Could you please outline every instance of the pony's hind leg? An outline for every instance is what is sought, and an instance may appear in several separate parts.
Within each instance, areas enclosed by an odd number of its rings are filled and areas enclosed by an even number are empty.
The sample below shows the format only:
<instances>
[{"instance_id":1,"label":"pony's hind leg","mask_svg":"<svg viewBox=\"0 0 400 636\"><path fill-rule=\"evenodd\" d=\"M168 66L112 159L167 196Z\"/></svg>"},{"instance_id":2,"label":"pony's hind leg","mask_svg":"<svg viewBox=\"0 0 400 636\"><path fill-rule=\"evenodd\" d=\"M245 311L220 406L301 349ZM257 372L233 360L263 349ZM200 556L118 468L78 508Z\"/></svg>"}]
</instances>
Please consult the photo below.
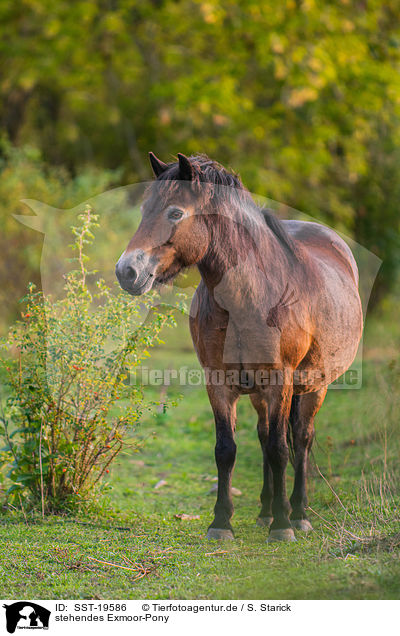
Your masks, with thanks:
<instances>
[{"instance_id":1,"label":"pony's hind leg","mask_svg":"<svg viewBox=\"0 0 400 636\"><path fill-rule=\"evenodd\" d=\"M216 429L216 437L215 456L218 472L218 484L217 499L214 509L214 519L208 529L207 538L221 540L234 538L233 531L230 521L234 510L231 493L231 479L236 456L236 445L234 439L236 420L236 404L238 397L231 387L208 385L207 389L211 405L214 413Z\"/></svg>"},{"instance_id":2,"label":"pony's hind leg","mask_svg":"<svg viewBox=\"0 0 400 636\"><path fill-rule=\"evenodd\" d=\"M308 457L313 441L315 432L314 425L314 419L322 404L326 395L327 388L325 387L316 392L293 396L290 417L290 423L292 430L293 443L295 456L294 457L294 465L295 473L294 488L290 500L292 508L291 519L291 525L296 529L306 532L312 531L312 526L306 515L306 509L308 505L307 492L307 479Z\"/></svg>"},{"instance_id":3,"label":"pony's hind leg","mask_svg":"<svg viewBox=\"0 0 400 636\"><path fill-rule=\"evenodd\" d=\"M261 509L257 521L257 525L264 527L269 527L273 521L272 512L273 485L272 480L272 472L268 458L267 452L269 423L268 422L268 406L266 401L257 394L252 394L250 397L252 404L258 415L257 430L263 457L263 487L260 495Z\"/></svg>"}]
</instances>

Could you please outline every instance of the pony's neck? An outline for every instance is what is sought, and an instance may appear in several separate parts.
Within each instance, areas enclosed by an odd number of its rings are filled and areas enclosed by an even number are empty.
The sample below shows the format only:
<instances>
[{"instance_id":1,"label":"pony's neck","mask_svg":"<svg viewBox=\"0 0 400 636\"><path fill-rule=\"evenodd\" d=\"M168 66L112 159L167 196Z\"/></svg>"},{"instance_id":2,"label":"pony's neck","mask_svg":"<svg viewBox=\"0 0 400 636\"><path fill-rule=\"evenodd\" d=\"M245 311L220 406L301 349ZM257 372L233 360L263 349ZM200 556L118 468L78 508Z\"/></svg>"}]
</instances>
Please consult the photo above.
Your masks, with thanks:
<instances>
[{"instance_id":1,"label":"pony's neck","mask_svg":"<svg viewBox=\"0 0 400 636\"><path fill-rule=\"evenodd\" d=\"M238 291L244 293L248 290L263 292L257 284L259 278L263 280L281 276L275 271L284 267L287 262L287 256L284 249L275 235L265 222L262 214L257 208L248 213L238 211L225 216L221 214L209 215L206 220L210 238L208 250L202 260L198 264L198 268L205 284L211 293L220 283L227 287L232 287L232 291L236 296Z\"/></svg>"}]
</instances>

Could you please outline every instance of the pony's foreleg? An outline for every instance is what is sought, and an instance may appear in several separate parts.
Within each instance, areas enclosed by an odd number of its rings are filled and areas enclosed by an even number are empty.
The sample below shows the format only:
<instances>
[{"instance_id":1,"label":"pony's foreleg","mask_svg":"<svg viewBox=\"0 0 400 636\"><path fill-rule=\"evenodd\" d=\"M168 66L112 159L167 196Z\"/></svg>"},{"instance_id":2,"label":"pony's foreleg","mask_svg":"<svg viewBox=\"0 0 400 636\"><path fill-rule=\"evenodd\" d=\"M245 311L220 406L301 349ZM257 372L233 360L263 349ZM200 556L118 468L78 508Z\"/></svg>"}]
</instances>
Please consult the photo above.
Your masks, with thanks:
<instances>
[{"instance_id":1,"label":"pony's foreleg","mask_svg":"<svg viewBox=\"0 0 400 636\"><path fill-rule=\"evenodd\" d=\"M207 388L211 405L214 413L216 429L216 437L215 456L218 472L218 484L217 499L214 509L214 519L208 530L207 539L234 539L233 531L230 522L234 510L231 493L231 479L236 456L236 446L234 438L236 419L236 404L238 397L230 387L221 386L221 387L208 386Z\"/></svg>"},{"instance_id":2,"label":"pony's foreleg","mask_svg":"<svg viewBox=\"0 0 400 636\"><path fill-rule=\"evenodd\" d=\"M325 387L316 392L306 394L292 397L293 399L290 417L295 455L295 473L294 488L290 500L292 508L291 519L292 527L305 532L312 531L312 526L306 515L306 509L308 505L307 492L307 478L308 458L314 438L314 418L321 406L326 395L327 388Z\"/></svg>"},{"instance_id":3,"label":"pony's foreleg","mask_svg":"<svg viewBox=\"0 0 400 636\"><path fill-rule=\"evenodd\" d=\"M289 457L289 452L287 440L287 430L293 389L292 386L285 385L280 392L276 391L268 397L269 407L269 433L267 447L267 454L273 477L273 494L272 507L273 521L270 528L269 541L295 541L295 536L289 520L290 505L286 492L286 469Z\"/></svg>"},{"instance_id":4,"label":"pony's foreleg","mask_svg":"<svg viewBox=\"0 0 400 636\"><path fill-rule=\"evenodd\" d=\"M269 527L273 521L272 512L273 485L272 478L272 472L267 453L268 437L269 426L268 417L268 406L266 401L261 398L257 393L249 396L258 415L257 430L263 456L263 487L260 495L261 509L257 521L257 525L264 527Z\"/></svg>"}]
</instances>

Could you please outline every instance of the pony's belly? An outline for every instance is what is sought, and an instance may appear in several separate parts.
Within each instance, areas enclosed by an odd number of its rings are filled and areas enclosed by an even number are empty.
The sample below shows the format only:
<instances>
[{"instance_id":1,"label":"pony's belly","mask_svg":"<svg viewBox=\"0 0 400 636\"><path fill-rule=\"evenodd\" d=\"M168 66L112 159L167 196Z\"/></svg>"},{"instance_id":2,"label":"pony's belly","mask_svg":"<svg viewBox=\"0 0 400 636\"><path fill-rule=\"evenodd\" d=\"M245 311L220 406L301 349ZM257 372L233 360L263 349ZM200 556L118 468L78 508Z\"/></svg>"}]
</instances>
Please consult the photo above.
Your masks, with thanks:
<instances>
[{"instance_id":1,"label":"pony's belly","mask_svg":"<svg viewBox=\"0 0 400 636\"><path fill-rule=\"evenodd\" d=\"M346 320L340 321L332 331L327 329L314 336L309 350L295 371L294 386L297 393L317 390L332 383L349 369L355 358L358 350L362 332L362 320L361 311L355 307L354 313L348 314Z\"/></svg>"},{"instance_id":2,"label":"pony's belly","mask_svg":"<svg viewBox=\"0 0 400 636\"><path fill-rule=\"evenodd\" d=\"M356 355L362 331L362 315L360 301L357 290L351 281L344 281L323 266L322 270L335 293L328 293L328 284L322 286L322 292L318 299L318 304L305 310L295 307L286 321L278 322L278 327L272 326L274 322L248 310L242 312L241 316L217 318L213 320L198 316L191 320L192 336L196 351L203 368L224 372L241 371L279 370L285 374L293 374L293 386L296 393L314 392L334 381L348 369ZM252 392L245 383L239 380L234 381L231 376L231 381L242 394ZM261 387L256 378L255 391L269 384L265 381ZM276 385L281 379L274 377L271 383Z\"/></svg>"}]
</instances>

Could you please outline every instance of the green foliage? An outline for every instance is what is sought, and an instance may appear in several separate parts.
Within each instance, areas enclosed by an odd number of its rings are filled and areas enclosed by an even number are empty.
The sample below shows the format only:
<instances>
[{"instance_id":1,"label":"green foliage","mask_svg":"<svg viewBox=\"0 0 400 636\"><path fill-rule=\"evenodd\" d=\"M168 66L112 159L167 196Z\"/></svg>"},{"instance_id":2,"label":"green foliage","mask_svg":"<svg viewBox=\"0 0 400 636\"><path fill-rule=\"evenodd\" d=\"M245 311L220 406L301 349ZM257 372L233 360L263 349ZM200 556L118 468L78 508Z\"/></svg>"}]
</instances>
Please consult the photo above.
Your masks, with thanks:
<instances>
[{"instance_id":1,"label":"green foliage","mask_svg":"<svg viewBox=\"0 0 400 636\"><path fill-rule=\"evenodd\" d=\"M205 152L240 171L249 189L311 214L338 227L377 252L385 262L382 283L384 291L392 282L399 249L399 220L397 205L400 183L399 159L400 135L400 7L395 0L373 0L369 2L310 0L238 0L139 0L122 0L106 5L99 0L79 0L74 3L26 0L21 4L6 0L0 8L0 55L7 66L7 79L0 84L0 116L11 142L39 147L47 164L63 165L77 174L90 162L110 168L125 167L124 181L150 177L146 156L150 148L167 160L174 152Z\"/></svg>"},{"instance_id":2,"label":"green foliage","mask_svg":"<svg viewBox=\"0 0 400 636\"><path fill-rule=\"evenodd\" d=\"M65 276L65 297L55 301L37 291L32 283L24 300L26 307L21 319L12 326L3 344L5 353L1 361L8 378L9 394L1 416L0 435L5 444L1 451L4 462L9 465L7 478L11 483L7 491L8 501L20 503L22 496L30 505L37 506L41 501L42 513L58 510L70 510L93 499L117 454L128 445L135 447L134 432L144 411L155 408L156 402L147 400L140 385L129 386L129 375L158 340L161 329L166 325L174 325L173 309L155 305L154 295L150 294L143 299L133 298L124 293L114 294L102 279L90 284L93 273L87 270L85 249L93 240L92 230L96 227L98 218L88 206L80 217L81 225L73 228L76 269L72 270ZM147 321L143 320L143 310L150 312Z\"/></svg>"}]
</instances>

